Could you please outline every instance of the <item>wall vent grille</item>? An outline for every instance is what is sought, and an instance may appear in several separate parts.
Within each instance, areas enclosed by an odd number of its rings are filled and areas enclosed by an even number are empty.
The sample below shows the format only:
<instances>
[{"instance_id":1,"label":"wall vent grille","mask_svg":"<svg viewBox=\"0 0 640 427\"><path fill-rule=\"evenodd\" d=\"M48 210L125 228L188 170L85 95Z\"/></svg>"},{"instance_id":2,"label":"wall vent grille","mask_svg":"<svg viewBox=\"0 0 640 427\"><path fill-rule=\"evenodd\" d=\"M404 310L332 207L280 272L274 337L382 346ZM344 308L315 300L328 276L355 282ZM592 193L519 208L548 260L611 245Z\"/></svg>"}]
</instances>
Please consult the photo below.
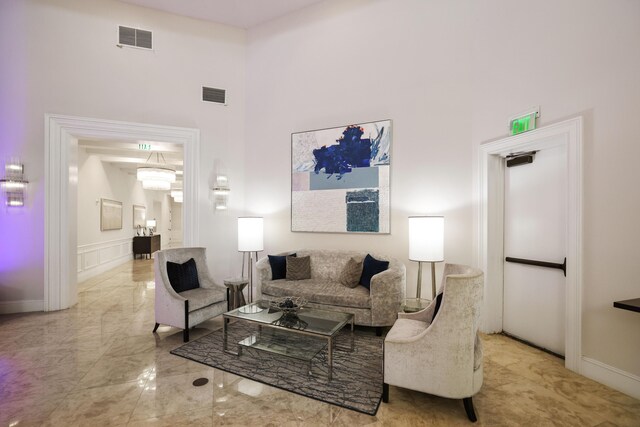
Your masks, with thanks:
<instances>
[{"instance_id":1,"label":"wall vent grille","mask_svg":"<svg viewBox=\"0 0 640 427\"><path fill-rule=\"evenodd\" d=\"M119 45L131 46L148 49L152 49L152 32L150 31L133 28L129 27L119 26Z\"/></svg>"},{"instance_id":2,"label":"wall vent grille","mask_svg":"<svg viewBox=\"0 0 640 427\"><path fill-rule=\"evenodd\" d=\"M226 105L226 90L222 89L213 88L207 87L202 87L202 100L204 101L217 103Z\"/></svg>"}]
</instances>

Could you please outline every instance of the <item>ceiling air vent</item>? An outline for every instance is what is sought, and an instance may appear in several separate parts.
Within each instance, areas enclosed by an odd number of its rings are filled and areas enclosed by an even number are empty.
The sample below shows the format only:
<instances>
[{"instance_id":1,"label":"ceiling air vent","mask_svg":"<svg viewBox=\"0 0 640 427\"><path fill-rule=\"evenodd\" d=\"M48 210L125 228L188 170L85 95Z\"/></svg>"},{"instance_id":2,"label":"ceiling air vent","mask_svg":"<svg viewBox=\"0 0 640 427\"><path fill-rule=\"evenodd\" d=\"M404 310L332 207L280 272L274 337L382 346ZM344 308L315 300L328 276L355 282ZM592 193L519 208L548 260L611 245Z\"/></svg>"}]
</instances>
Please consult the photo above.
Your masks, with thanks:
<instances>
[{"instance_id":1,"label":"ceiling air vent","mask_svg":"<svg viewBox=\"0 0 640 427\"><path fill-rule=\"evenodd\" d=\"M226 105L226 92L224 89L220 89L207 87L202 87L202 100L204 101L217 103Z\"/></svg>"},{"instance_id":2,"label":"ceiling air vent","mask_svg":"<svg viewBox=\"0 0 640 427\"><path fill-rule=\"evenodd\" d=\"M119 46L130 46L148 49L152 49L152 35L151 31L142 30L129 27L119 26Z\"/></svg>"}]
</instances>

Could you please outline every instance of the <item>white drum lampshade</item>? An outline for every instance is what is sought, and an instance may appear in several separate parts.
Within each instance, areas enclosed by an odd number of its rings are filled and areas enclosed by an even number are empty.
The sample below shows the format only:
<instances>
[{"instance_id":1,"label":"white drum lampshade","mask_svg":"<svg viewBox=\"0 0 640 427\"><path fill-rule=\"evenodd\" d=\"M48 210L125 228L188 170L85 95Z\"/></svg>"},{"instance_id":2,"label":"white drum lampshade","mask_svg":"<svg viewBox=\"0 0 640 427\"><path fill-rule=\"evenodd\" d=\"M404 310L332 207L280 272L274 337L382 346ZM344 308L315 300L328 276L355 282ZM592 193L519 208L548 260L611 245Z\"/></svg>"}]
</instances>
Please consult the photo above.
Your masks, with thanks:
<instances>
[{"instance_id":1,"label":"white drum lampshade","mask_svg":"<svg viewBox=\"0 0 640 427\"><path fill-rule=\"evenodd\" d=\"M263 217L238 217L238 251L243 252L255 252L263 250Z\"/></svg>"},{"instance_id":2,"label":"white drum lampshade","mask_svg":"<svg viewBox=\"0 0 640 427\"><path fill-rule=\"evenodd\" d=\"M440 262L444 260L444 216L416 216L414 217L409 217L409 260L414 261Z\"/></svg>"}]
</instances>

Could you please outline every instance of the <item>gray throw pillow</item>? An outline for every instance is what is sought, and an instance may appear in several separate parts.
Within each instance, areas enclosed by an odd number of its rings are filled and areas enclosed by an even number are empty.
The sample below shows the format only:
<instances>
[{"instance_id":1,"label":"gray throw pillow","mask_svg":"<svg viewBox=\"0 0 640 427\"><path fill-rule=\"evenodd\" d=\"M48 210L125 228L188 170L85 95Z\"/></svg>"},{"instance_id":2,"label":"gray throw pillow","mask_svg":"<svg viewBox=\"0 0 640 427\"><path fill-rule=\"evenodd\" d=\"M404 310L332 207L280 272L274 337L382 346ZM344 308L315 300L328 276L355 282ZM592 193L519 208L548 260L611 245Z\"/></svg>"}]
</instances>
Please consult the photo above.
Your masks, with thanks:
<instances>
[{"instance_id":1,"label":"gray throw pillow","mask_svg":"<svg viewBox=\"0 0 640 427\"><path fill-rule=\"evenodd\" d=\"M350 288L354 288L358 286L360 278L362 274L363 266L363 260L358 261L354 258L350 258L340 274L339 278L339 282L343 285Z\"/></svg>"},{"instance_id":2,"label":"gray throw pillow","mask_svg":"<svg viewBox=\"0 0 640 427\"><path fill-rule=\"evenodd\" d=\"M311 278L310 256L303 257L287 256L286 259L286 280L302 280Z\"/></svg>"}]
</instances>

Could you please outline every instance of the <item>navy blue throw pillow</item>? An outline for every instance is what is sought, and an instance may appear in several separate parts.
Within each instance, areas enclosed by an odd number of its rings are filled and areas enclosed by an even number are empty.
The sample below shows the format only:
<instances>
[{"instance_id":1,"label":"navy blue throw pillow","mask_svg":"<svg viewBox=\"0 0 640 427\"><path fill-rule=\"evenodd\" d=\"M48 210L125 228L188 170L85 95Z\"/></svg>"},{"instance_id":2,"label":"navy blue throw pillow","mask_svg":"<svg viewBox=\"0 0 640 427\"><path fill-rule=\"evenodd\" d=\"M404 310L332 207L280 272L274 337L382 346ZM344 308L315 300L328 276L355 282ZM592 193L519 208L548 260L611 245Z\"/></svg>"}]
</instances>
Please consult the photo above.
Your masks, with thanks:
<instances>
[{"instance_id":1,"label":"navy blue throw pillow","mask_svg":"<svg viewBox=\"0 0 640 427\"><path fill-rule=\"evenodd\" d=\"M365 258L363 262L363 270L360 279L359 284L370 290L370 283L373 276L388 269L389 263L388 261L377 260L368 254Z\"/></svg>"},{"instance_id":2,"label":"navy blue throw pillow","mask_svg":"<svg viewBox=\"0 0 640 427\"><path fill-rule=\"evenodd\" d=\"M199 282L195 260L192 258L182 264L167 261L167 273L170 283L174 290L178 293L192 289L199 288Z\"/></svg>"},{"instance_id":3,"label":"navy blue throw pillow","mask_svg":"<svg viewBox=\"0 0 640 427\"><path fill-rule=\"evenodd\" d=\"M286 279L286 256L276 256L268 255L269 261L271 267L272 275L272 280ZM296 253L289 255L290 256L296 257Z\"/></svg>"}]
</instances>

